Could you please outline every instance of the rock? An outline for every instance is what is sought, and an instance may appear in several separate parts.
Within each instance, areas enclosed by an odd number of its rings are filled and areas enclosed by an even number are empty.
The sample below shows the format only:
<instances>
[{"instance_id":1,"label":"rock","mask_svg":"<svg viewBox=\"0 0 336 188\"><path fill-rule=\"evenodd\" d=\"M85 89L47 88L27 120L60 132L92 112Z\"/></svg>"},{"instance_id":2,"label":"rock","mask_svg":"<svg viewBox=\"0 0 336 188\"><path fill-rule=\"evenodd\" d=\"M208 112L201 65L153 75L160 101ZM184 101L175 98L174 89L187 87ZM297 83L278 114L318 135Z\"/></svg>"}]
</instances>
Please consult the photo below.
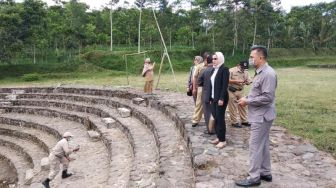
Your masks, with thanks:
<instances>
[{"instance_id":1,"label":"rock","mask_svg":"<svg viewBox=\"0 0 336 188\"><path fill-rule=\"evenodd\" d=\"M138 98L133 98L132 101L133 104L139 105L145 101L143 98L142 98L136 97Z\"/></svg>"},{"instance_id":2,"label":"rock","mask_svg":"<svg viewBox=\"0 0 336 188\"><path fill-rule=\"evenodd\" d=\"M288 164L287 166L295 170L296 170L300 171L305 169L303 165L299 164Z\"/></svg>"},{"instance_id":3,"label":"rock","mask_svg":"<svg viewBox=\"0 0 336 188\"><path fill-rule=\"evenodd\" d=\"M0 103L0 107L8 106L12 106L12 103L7 101L1 101Z\"/></svg>"},{"instance_id":4,"label":"rock","mask_svg":"<svg viewBox=\"0 0 336 188\"><path fill-rule=\"evenodd\" d=\"M298 146L295 148L293 153L298 156L299 156L305 153L309 152L313 153L317 151L317 149L313 146L310 144L304 144L306 145L302 145Z\"/></svg>"},{"instance_id":5,"label":"rock","mask_svg":"<svg viewBox=\"0 0 336 188\"><path fill-rule=\"evenodd\" d=\"M131 116L131 110L130 110L126 108L118 108L118 111L121 116L121 117L125 118Z\"/></svg>"},{"instance_id":6,"label":"rock","mask_svg":"<svg viewBox=\"0 0 336 188\"><path fill-rule=\"evenodd\" d=\"M45 157L41 159L41 170L49 170L50 166L49 162L49 158L47 157Z\"/></svg>"},{"instance_id":7,"label":"rock","mask_svg":"<svg viewBox=\"0 0 336 188\"><path fill-rule=\"evenodd\" d=\"M312 174L307 170L305 170L301 173L306 176L310 176Z\"/></svg>"},{"instance_id":8,"label":"rock","mask_svg":"<svg viewBox=\"0 0 336 188\"><path fill-rule=\"evenodd\" d=\"M33 169L28 169L30 170L26 170L25 183L27 185L31 184L32 180L34 176L34 172Z\"/></svg>"},{"instance_id":9,"label":"rock","mask_svg":"<svg viewBox=\"0 0 336 188\"><path fill-rule=\"evenodd\" d=\"M306 160L310 159L314 157L314 154L312 153L307 153L303 155L302 158Z\"/></svg>"},{"instance_id":10,"label":"rock","mask_svg":"<svg viewBox=\"0 0 336 188\"><path fill-rule=\"evenodd\" d=\"M17 95L13 94L9 94L11 95L7 95L5 98L8 100L16 100L17 99Z\"/></svg>"},{"instance_id":11,"label":"rock","mask_svg":"<svg viewBox=\"0 0 336 188\"><path fill-rule=\"evenodd\" d=\"M24 94L25 92L25 90L12 90L12 94Z\"/></svg>"},{"instance_id":12,"label":"rock","mask_svg":"<svg viewBox=\"0 0 336 188\"><path fill-rule=\"evenodd\" d=\"M94 131L87 131L87 132L89 136L92 141L98 141L100 137L100 134L98 132Z\"/></svg>"},{"instance_id":13,"label":"rock","mask_svg":"<svg viewBox=\"0 0 336 188\"><path fill-rule=\"evenodd\" d=\"M107 125L106 126L108 129L116 127L116 123L118 123L112 118L103 118L103 122Z\"/></svg>"},{"instance_id":14,"label":"rock","mask_svg":"<svg viewBox=\"0 0 336 188\"><path fill-rule=\"evenodd\" d=\"M194 166L197 168L201 169L205 169L210 161L211 161L211 157L209 155L201 154L200 155L196 155L194 158Z\"/></svg>"},{"instance_id":15,"label":"rock","mask_svg":"<svg viewBox=\"0 0 336 188\"><path fill-rule=\"evenodd\" d=\"M6 113L6 110L4 109L0 109L0 114Z\"/></svg>"}]
</instances>

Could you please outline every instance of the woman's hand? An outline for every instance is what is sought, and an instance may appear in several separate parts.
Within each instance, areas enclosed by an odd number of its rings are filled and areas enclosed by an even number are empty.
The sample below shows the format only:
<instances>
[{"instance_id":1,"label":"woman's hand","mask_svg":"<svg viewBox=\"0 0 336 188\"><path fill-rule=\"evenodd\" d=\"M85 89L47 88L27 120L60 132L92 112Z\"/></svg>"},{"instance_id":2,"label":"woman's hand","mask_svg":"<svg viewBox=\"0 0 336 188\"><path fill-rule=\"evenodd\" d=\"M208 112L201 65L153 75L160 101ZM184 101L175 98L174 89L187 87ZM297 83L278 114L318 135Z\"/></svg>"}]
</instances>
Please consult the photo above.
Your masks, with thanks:
<instances>
[{"instance_id":1,"label":"woman's hand","mask_svg":"<svg viewBox=\"0 0 336 188\"><path fill-rule=\"evenodd\" d=\"M219 100L218 102L218 106L223 106L224 105L224 101L223 100Z\"/></svg>"}]
</instances>

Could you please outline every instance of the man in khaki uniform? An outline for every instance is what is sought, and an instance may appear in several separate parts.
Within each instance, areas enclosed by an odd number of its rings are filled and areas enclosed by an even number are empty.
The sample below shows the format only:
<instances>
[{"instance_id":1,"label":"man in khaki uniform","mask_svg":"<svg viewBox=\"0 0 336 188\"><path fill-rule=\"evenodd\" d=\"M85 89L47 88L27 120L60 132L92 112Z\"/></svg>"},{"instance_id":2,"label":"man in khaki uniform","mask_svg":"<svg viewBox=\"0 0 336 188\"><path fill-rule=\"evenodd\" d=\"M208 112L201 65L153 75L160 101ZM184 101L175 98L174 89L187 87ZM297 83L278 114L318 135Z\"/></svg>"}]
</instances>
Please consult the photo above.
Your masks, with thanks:
<instances>
[{"instance_id":1,"label":"man in khaki uniform","mask_svg":"<svg viewBox=\"0 0 336 188\"><path fill-rule=\"evenodd\" d=\"M145 77L145 81L144 92L148 94L152 94L153 88L153 79L154 73L155 61L152 65L150 58L146 58L144 63L144 67L142 73L143 77Z\"/></svg>"},{"instance_id":2,"label":"man in khaki uniform","mask_svg":"<svg viewBox=\"0 0 336 188\"><path fill-rule=\"evenodd\" d=\"M46 187L44 188L49 188L49 182L53 180L56 176L58 173L60 169L60 164L62 164L63 168L62 175L62 179L70 177L72 174L67 172L68 167L71 160L74 160L68 156L70 155L70 154L79 150L79 146L78 146L74 149L70 148L69 145L69 141L72 139L73 135L69 132L65 132L63 135L63 139L60 140L52 150L49 156L50 170L48 178L44 181L41 183Z\"/></svg>"},{"instance_id":3,"label":"man in khaki uniform","mask_svg":"<svg viewBox=\"0 0 336 188\"><path fill-rule=\"evenodd\" d=\"M202 94L202 86L199 86L198 83L198 78L200 77L200 73L206 68L204 61L203 63L203 58L200 56L196 56L194 60L199 62L196 66L194 70L193 77L193 96L196 96L196 102L192 119L192 127L196 127L201 120L202 118L203 113ZM206 61L208 55L209 55L208 53L204 53L204 56L206 56L204 60Z\"/></svg>"},{"instance_id":4,"label":"man in khaki uniform","mask_svg":"<svg viewBox=\"0 0 336 188\"><path fill-rule=\"evenodd\" d=\"M241 124L247 126L251 125L247 122L247 107L238 105L237 101L243 97L244 97L244 91L243 93L244 85L249 85L251 82L250 77L249 79L247 68L248 70L248 62L246 61L241 61L237 66L230 69L230 74L228 90L229 96L229 103L228 105L229 109L229 113L232 126L236 127L237 128L242 128ZM238 118L239 116L241 123L242 124L239 123Z\"/></svg>"}]
</instances>

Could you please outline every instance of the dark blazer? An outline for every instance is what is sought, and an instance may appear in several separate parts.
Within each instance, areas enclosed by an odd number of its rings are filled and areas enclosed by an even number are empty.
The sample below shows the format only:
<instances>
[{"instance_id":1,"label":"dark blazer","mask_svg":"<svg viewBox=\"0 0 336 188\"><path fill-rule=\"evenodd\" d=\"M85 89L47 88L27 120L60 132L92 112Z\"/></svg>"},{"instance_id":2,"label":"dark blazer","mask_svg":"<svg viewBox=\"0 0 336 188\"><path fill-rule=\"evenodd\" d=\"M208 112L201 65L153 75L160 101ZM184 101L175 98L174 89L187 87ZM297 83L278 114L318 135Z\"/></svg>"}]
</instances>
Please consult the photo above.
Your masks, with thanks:
<instances>
[{"instance_id":1,"label":"dark blazer","mask_svg":"<svg viewBox=\"0 0 336 188\"><path fill-rule=\"evenodd\" d=\"M211 97L211 81L210 79L214 69L211 64L211 66L209 66L204 70L203 71L198 79L198 85L202 87L202 102L209 102Z\"/></svg>"},{"instance_id":2,"label":"dark blazer","mask_svg":"<svg viewBox=\"0 0 336 188\"><path fill-rule=\"evenodd\" d=\"M226 66L225 68L223 63L219 68L215 78L214 89L214 97L213 102L218 102L218 100L222 100L225 102L223 103L228 103L228 98L229 100L228 94L228 90L227 92L229 80L229 74L230 76L229 70ZM212 86L210 82L210 94L212 90ZM211 75L213 74L214 70L213 70ZM211 98L211 93L210 96Z\"/></svg>"}]
</instances>

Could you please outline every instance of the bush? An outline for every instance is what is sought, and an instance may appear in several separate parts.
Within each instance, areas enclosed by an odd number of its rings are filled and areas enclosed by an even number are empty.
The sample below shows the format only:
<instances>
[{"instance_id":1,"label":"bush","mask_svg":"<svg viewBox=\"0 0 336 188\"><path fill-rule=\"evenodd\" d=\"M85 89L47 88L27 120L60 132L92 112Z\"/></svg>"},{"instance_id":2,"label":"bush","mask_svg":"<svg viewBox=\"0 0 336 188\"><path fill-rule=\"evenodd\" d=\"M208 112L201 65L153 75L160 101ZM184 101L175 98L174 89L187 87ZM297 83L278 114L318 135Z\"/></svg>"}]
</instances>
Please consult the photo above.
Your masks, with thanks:
<instances>
[{"instance_id":1,"label":"bush","mask_svg":"<svg viewBox=\"0 0 336 188\"><path fill-rule=\"evenodd\" d=\"M32 81L36 81L40 79L40 76L38 74L34 73L32 74L26 74L22 76L23 81L29 82Z\"/></svg>"}]
</instances>

